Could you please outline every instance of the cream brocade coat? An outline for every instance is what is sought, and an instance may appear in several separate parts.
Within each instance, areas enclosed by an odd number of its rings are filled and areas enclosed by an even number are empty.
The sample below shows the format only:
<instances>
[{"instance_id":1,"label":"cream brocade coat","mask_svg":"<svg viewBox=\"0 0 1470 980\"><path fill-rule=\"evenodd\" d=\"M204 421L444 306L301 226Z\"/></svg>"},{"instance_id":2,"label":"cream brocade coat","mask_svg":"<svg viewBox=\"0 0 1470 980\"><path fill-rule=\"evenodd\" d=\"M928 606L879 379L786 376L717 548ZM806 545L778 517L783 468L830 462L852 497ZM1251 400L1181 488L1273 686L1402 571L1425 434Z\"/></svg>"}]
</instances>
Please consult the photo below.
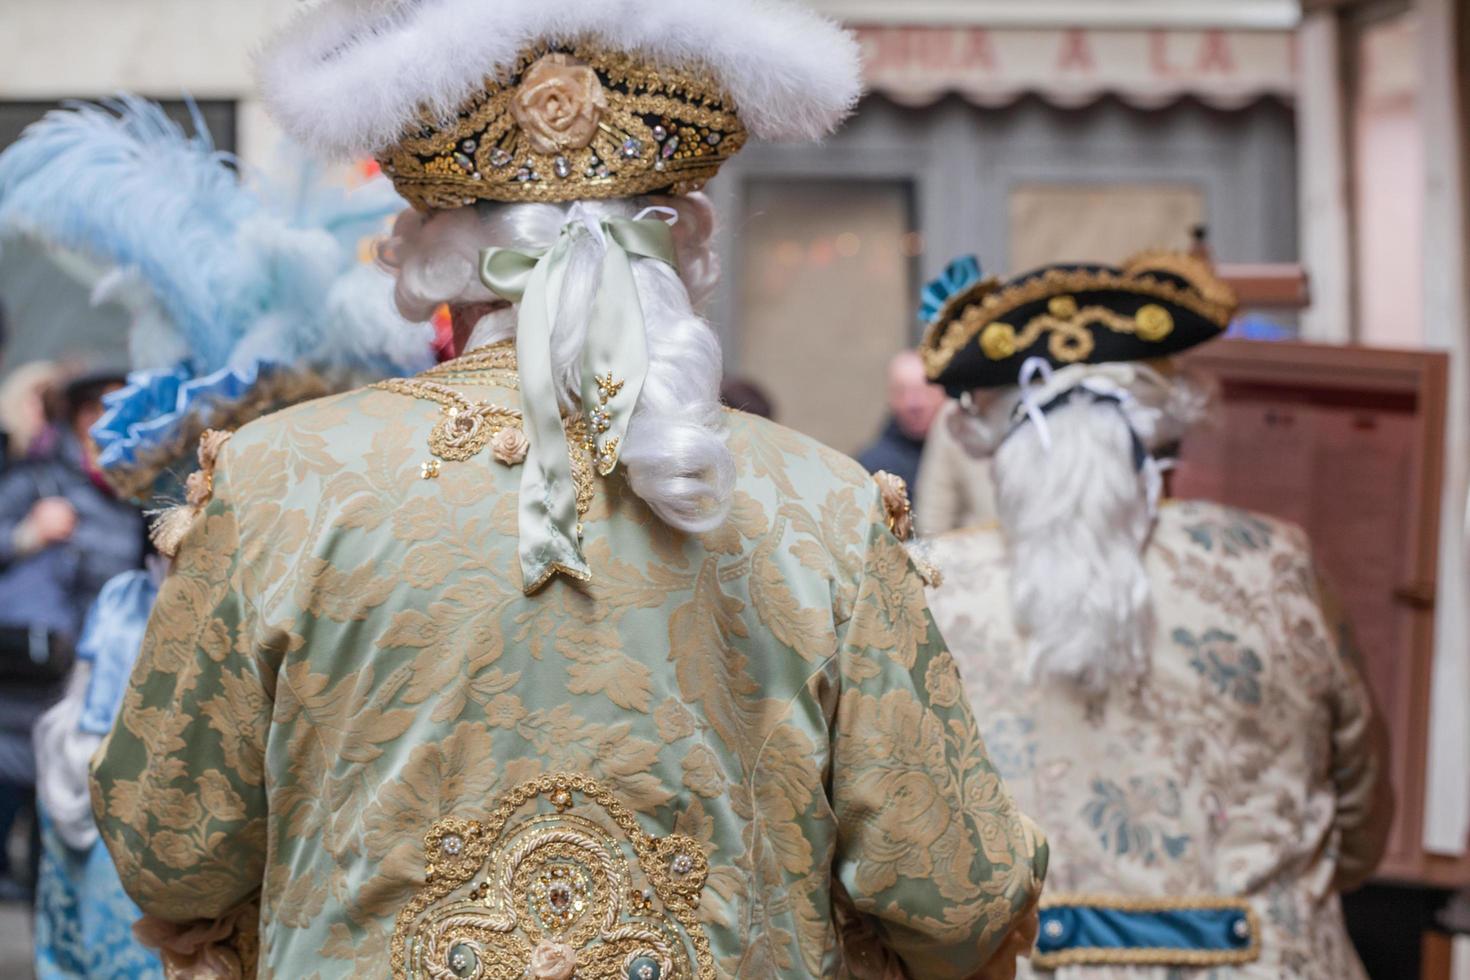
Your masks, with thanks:
<instances>
[{"instance_id":1,"label":"cream brocade coat","mask_svg":"<svg viewBox=\"0 0 1470 980\"><path fill-rule=\"evenodd\" d=\"M809 440L751 416L729 415L730 444L740 468L731 520L699 538L669 531L617 476L595 480L585 530L590 584L559 579L527 598L516 557L518 469L483 453L421 479L440 405L380 390L363 390L293 408L241 429L221 454L210 502L188 534L160 597L119 722L96 762L93 792L101 830L129 891L148 914L176 921L220 916L260 890L261 975L293 980L407 975L417 949L500 968L478 976L519 977L537 942L560 941L577 950L579 977L626 977L630 946L605 942L604 914L676 946L672 977L847 977L833 909L860 910L921 978L959 978L983 964L1039 890L1047 853L993 771L905 550L887 528L876 485L856 464ZM469 896L494 906L504 871L512 925L481 930L478 947L451 947L445 905ZM438 377L474 399L518 408L513 375L454 368ZM546 833L561 830L588 844L551 845Z\"/></svg>"},{"instance_id":2,"label":"cream brocade coat","mask_svg":"<svg viewBox=\"0 0 1470 980\"><path fill-rule=\"evenodd\" d=\"M1274 519L1202 501L1164 505L1145 557L1157 620L1150 673L1136 690L1118 690L1091 704L1057 685L1033 686L1025 680L1025 656L1013 624L1004 539L995 528L966 531L935 539L932 555L945 580L930 598L935 617L954 654L991 756L1022 808L1046 828L1052 851L1047 897L1079 893L1152 898L1211 896L1248 899L1261 922L1263 956L1250 965L1213 968L1072 966L1039 975L1066 980L1163 980L1184 977L1341 980L1366 977L1345 931L1337 891L1366 877L1381 857L1391 810L1379 781L1381 733L1344 624L1322 595L1306 537L1299 529Z\"/></svg>"}]
</instances>

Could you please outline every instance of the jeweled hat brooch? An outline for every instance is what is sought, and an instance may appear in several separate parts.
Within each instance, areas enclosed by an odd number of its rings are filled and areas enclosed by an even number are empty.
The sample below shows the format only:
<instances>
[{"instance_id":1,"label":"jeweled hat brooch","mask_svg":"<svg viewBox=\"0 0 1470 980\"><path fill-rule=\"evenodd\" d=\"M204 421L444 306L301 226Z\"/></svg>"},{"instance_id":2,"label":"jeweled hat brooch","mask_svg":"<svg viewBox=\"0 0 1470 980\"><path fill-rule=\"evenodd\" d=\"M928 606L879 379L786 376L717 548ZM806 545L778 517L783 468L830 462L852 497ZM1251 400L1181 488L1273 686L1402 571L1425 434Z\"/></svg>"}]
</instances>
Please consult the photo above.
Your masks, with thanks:
<instances>
[{"instance_id":1,"label":"jeweled hat brooch","mask_svg":"<svg viewBox=\"0 0 1470 980\"><path fill-rule=\"evenodd\" d=\"M1049 265L1007 282L982 278L973 259L956 262L923 293L927 331L920 348L929 377L956 395L975 388L1015 385L1028 358L1042 357L1058 368L1077 363L1103 363L1150 359L1173 355L1218 336L1227 329L1239 304L1234 293L1205 262L1185 253L1151 252L1134 257L1119 267L1089 264Z\"/></svg>"},{"instance_id":2,"label":"jeweled hat brooch","mask_svg":"<svg viewBox=\"0 0 1470 980\"><path fill-rule=\"evenodd\" d=\"M689 192L700 188L753 136L782 140L818 138L848 114L860 91L857 45L841 28L792 4L762 0L541 0L508 4L491 0L328 0L306 14L271 45L260 61L261 85L272 112L293 137L330 157L375 157L403 196L420 209L451 209L479 202L553 202Z\"/></svg>"}]
</instances>

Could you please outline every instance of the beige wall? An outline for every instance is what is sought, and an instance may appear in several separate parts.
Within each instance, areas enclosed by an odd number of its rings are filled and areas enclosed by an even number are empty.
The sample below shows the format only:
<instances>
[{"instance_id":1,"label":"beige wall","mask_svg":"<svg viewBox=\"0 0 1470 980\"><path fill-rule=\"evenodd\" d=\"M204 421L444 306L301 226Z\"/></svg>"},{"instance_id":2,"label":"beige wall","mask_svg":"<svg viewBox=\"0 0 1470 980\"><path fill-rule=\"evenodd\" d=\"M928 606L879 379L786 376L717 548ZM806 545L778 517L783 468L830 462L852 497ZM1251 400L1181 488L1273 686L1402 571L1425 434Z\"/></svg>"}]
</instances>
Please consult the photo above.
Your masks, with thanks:
<instances>
[{"instance_id":1,"label":"beige wall","mask_svg":"<svg viewBox=\"0 0 1470 980\"><path fill-rule=\"evenodd\" d=\"M269 160L279 136L253 98L250 55L300 5L291 0L0 0L0 98L49 100L68 97L102 97L124 90L161 98L176 98L185 93L198 97L231 99L239 102L239 147L246 160Z\"/></svg>"},{"instance_id":2,"label":"beige wall","mask_svg":"<svg viewBox=\"0 0 1470 980\"><path fill-rule=\"evenodd\" d=\"M1424 193L1419 175L1424 172L1424 131L1420 109L1419 18L1411 12L1366 26L1354 40L1352 94L1353 203L1356 221L1354 282L1359 342L1380 346L1413 348L1425 345L1422 279L1424 224Z\"/></svg>"},{"instance_id":3,"label":"beige wall","mask_svg":"<svg viewBox=\"0 0 1470 980\"><path fill-rule=\"evenodd\" d=\"M1010 262L1007 268L1017 274L1057 260L1120 264L1139 252L1163 248L1188 248L1191 228L1206 221L1206 209L1202 188L1187 184L1068 184L1052 183L1017 186L1010 196Z\"/></svg>"},{"instance_id":4,"label":"beige wall","mask_svg":"<svg viewBox=\"0 0 1470 980\"><path fill-rule=\"evenodd\" d=\"M908 186L897 182L772 180L750 182L741 219L739 323L731 362L770 393L779 421L852 455L874 438L885 418L886 364L908 342L913 318L911 268L918 242L909 235L912 219Z\"/></svg>"}]
</instances>

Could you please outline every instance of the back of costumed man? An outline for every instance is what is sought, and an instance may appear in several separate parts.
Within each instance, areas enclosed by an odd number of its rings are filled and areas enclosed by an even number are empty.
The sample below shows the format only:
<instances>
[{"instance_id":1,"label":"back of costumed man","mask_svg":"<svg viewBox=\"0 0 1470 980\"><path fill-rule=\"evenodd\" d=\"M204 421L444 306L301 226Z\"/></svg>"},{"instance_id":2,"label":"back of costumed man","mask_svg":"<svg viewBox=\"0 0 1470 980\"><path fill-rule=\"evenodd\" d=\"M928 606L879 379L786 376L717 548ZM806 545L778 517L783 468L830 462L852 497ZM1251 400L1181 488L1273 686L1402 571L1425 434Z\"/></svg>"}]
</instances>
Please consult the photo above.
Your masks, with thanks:
<instances>
[{"instance_id":1,"label":"back of costumed man","mask_svg":"<svg viewBox=\"0 0 1470 980\"><path fill-rule=\"evenodd\" d=\"M235 428L271 410L432 364L431 329L405 322L393 307L391 279L361 258L360 240L383 232L398 207L391 185L378 179L347 193L325 181L320 167L292 165L288 184L271 184L216 149L196 113L190 135L153 103L127 96L101 105L78 104L48 113L0 155L0 237L32 239L93 292L95 303L119 306L129 314L128 347L133 370L91 429L98 473L118 495L154 512L207 494L207 478L191 475L216 452L219 437L208 430ZM169 970L244 972L239 951L211 963L196 955L204 938L180 937L170 923L147 923L134 934L140 910L127 898L92 816L87 763L114 723L167 560L192 520L193 506L185 503L153 526L158 550L147 568L110 577L87 611L65 697L35 727L42 851L36 906L35 951L38 980L146 980L167 975L153 946L169 941ZM162 827L178 830L202 813L230 813L237 805L215 773L198 800L171 793L148 801ZM170 861L172 836L163 833L155 844L161 860ZM121 867L136 872L137 858L130 854Z\"/></svg>"},{"instance_id":2,"label":"back of costumed man","mask_svg":"<svg viewBox=\"0 0 1470 980\"><path fill-rule=\"evenodd\" d=\"M243 428L222 446L157 606L117 724L95 763L94 805L126 888L147 914L228 944L258 925L262 976L693 980L819 977L1007 977L1031 936L1047 851L990 766L912 566L872 478L839 454L768 422L719 407L719 344L692 309L715 282L710 203L696 191L748 137L814 138L837 124L857 95L856 45L829 23L784 4L735 0L356 3L334 0L311 10L263 56L264 94L288 132L337 156L375 155L410 204L383 254L410 319L448 302L463 355L425 373L290 409ZM258 899L258 922L233 911Z\"/></svg>"},{"instance_id":3,"label":"back of costumed man","mask_svg":"<svg viewBox=\"0 0 1470 980\"><path fill-rule=\"evenodd\" d=\"M936 538L931 555L946 577L930 601L952 648L989 749L1022 805L1048 827L1054 858L1033 968L1060 980L1218 978L1349 980L1365 976L1345 930L1337 893L1362 882L1381 858L1391 815L1381 729L1344 621L1323 589L1306 535L1282 521L1204 501L1160 501L1164 475L1187 432L1205 413L1211 390L1168 359L1223 332L1237 302L1208 266L1189 256L1155 252L1121 267L1056 265L1002 284L976 280L950 293L923 346L931 376L972 411L962 436L977 455L993 455L1000 526Z\"/></svg>"}]
</instances>

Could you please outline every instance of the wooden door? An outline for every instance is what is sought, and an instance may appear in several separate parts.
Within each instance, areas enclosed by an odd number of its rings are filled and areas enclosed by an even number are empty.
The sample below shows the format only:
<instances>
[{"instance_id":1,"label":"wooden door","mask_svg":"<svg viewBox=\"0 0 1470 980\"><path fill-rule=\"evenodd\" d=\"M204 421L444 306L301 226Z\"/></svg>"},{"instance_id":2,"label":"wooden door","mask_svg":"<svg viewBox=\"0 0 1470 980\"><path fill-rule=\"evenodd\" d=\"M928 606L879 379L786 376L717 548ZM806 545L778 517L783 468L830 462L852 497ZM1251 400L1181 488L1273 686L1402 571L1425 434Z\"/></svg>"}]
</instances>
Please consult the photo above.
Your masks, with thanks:
<instances>
[{"instance_id":1,"label":"wooden door","mask_svg":"<svg viewBox=\"0 0 1470 980\"><path fill-rule=\"evenodd\" d=\"M1215 424L1189 436L1173 489L1179 497L1203 497L1276 515L1303 526L1311 537L1317 558L1349 612L1371 683L1392 736L1390 770L1399 806L1381 878L1455 886L1470 881L1470 854L1457 860L1429 854L1422 849L1438 530L1447 366L1445 354L1300 344L1224 341L1205 346L1187 358L1190 365L1215 375L1221 383L1222 404Z\"/></svg>"}]
</instances>

